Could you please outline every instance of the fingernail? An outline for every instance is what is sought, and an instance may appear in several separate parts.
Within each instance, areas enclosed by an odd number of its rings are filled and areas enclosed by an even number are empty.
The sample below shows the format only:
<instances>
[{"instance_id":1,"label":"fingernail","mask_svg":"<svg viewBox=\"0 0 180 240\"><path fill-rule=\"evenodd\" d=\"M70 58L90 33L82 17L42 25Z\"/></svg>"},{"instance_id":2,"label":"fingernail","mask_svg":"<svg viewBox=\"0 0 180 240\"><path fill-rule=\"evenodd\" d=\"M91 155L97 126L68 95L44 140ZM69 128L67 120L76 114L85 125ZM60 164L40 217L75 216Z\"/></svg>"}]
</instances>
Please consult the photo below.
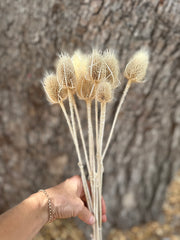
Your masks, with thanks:
<instances>
[{"instance_id":1,"label":"fingernail","mask_svg":"<svg viewBox=\"0 0 180 240\"><path fill-rule=\"evenodd\" d=\"M89 224L94 224L95 222L95 217L93 216L91 216L89 220Z\"/></svg>"}]
</instances>

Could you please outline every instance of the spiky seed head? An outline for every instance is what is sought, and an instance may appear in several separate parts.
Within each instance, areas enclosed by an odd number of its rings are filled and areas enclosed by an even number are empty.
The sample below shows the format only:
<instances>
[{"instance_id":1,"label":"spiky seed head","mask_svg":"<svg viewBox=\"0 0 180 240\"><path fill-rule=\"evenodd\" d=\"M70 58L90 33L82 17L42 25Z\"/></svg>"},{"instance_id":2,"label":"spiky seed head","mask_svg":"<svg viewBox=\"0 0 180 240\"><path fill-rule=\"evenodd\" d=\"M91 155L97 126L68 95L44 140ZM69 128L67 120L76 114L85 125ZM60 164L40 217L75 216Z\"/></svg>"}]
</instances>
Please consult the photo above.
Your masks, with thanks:
<instances>
[{"instance_id":1,"label":"spiky seed head","mask_svg":"<svg viewBox=\"0 0 180 240\"><path fill-rule=\"evenodd\" d=\"M78 97L83 100L92 100L95 96L95 85L88 73L88 56L84 54L78 50L78 51L75 52L72 58L72 60L74 67L77 81L76 88L76 92Z\"/></svg>"},{"instance_id":2,"label":"spiky seed head","mask_svg":"<svg viewBox=\"0 0 180 240\"><path fill-rule=\"evenodd\" d=\"M84 77L82 76L81 80L80 77L77 82L77 86L76 91L78 97L83 100L93 100L95 97L95 85L93 81L89 80L88 80Z\"/></svg>"},{"instance_id":3,"label":"spiky seed head","mask_svg":"<svg viewBox=\"0 0 180 240\"><path fill-rule=\"evenodd\" d=\"M112 50L107 50L109 51L104 52L103 57L105 65L105 75L106 81L107 81L111 84L112 88L116 88L119 84L119 62L115 54Z\"/></svg>"},{"instance_id":4,"label":"spiky seed head","mask_svg":"<svg viewBox=\"0 0 180 240\"><path fill-rule=\"evenodd\" d=\"M96 83L101 81L104 76L104 71L105 65L104 63L102 54L98 51L97 50L93 50L92 54L89 57L88 65L89 69L89 74L90 76Z\"/></svg>"},{"instance_id":5,"label":"spiky seed head","mask_svg":"<svg viewBox=\"0 0 180 240\"><path fill-rule=\"evenodd\" d=\"M72 57L72 61L74 68L77 81L78 81L78 78L80 78L85 75L86 75L86 78L88 78L88 59L87 55L83 54L80 50L77 50Z\"/></svg>"},{"instance_id":6,"label":"spiky seed head","mask_svg":"<svg viewBox=\"0 0 180 240\"><path fill-rule=\"evenodd\" d=\"M146 74L147 69L149 61L149 54L147 50L143 49L142 49L138 51L132 57L126 67L124 72L124 76L129 80L133 81L134 82L142 82Z\"/></svg>"},{"instance_id":7,"label":"spiky seed head","mask_svg":"<svg viewBox=\"0 0 180 240\"><path fill-rule=\"evenodd\" d=\"M74 68L72 61L69 55L61 55L57 63L57 69L56 71L57 75L57 79L61 87L62 86L63 88L74 89L75 89L76 85L76 80Z\"/></svg>"},{"instance_id":8,"label":"spiky seed head","mask_svg":"<svg viewBox=\"0 0 180 240\"><path fill-rule=\"evenodd\" d=\"M102 81L104 82L100 82L97 87L96 97L98 102L105 103L110 102L112 99L112 87L110 83L108 82Z\"/></svg>"},{"instance_id":9,"label":"spiky seed head","mask_svg":"<svg viewBox=\"0 0 180 240\"><path fill-rule=\"evenodd\" d=\"M63 101L67 99L68 95L68 93L67 88L60 88L58 94L58 96L59 100Z\"/></svg>"},{"instance_id":10,"label":"spiky seed head","mask_svg":"<svg viewBox=\"0 0 180 240\"><path fill-rule=\"evenodd\" d=\"M43 81L43 86L46 94L49 101L49 102L54 104L59 102L58 94L60 87L59 89L59 85L57 81L56 75L52 74L47 74L49 75L46 75Z\"/></svg>"}]
</instances>

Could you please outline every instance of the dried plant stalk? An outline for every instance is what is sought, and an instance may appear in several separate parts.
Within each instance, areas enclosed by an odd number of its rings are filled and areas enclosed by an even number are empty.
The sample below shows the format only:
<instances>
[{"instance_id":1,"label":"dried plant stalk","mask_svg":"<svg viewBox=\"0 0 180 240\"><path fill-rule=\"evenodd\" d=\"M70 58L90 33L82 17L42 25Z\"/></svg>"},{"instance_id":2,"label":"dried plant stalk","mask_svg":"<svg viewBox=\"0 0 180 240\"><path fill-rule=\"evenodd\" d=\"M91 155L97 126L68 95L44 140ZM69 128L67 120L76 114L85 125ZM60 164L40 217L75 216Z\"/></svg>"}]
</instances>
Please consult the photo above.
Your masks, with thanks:
<instances>
[{"instance_id":1,"label":"dried plant stalk","mask_svg":"<svg viewBox=\"0 0 180 240\"><path fill-rule=\"evenodd\" d=\"M82 179L83 184L86 197L88 205L88 207L92 213L93 210L92 205L92 202L89 200L91 199L87 183L84 170L81 157L78 141L77 139L76 126L75 122L74 117L72 98L72 94L70 90L68 90L68 95L70 110L71 115L72 127L74 135L74 141L78 157L79 160L78 165L80 169L81 173Z\"/></svg>"},{"instance_id":2,"label":"dried plant stalk","mask_svg":"<svg viewBox=\"0 0 180 240\"><path fill-rule=\"evenodd\" d=\"M79 112L77 107L76 102L73 96L72 95L73 99L73 105L75 112L76 118L77 120L80 133L80 135L83 147L85 158L87 166L89 177L90 178L91 178L92 174L89 163L89 159L88 158L86 146L84 138L84 136L81 123L79 115Z\"/></svg>"},{"instance_id":3,"label":"dried plant stalk","mask_svg":"<svg viewBox=\"0 0 180 240\"><path fill-rule=\"evenodd\" d=\"M100 83L97 89L96 98L101 104L100 122L99 127L99 131L97 149L97 155L98 173L97 171L98 179L98 209L99 211L98 216L99 226L98 224L99 230L99 236L102 236L102 202L101 204L102 188L103 171L102 156L102 151L103 139L105 122L106 106L107 102L111 101L112 99L112 88L110 83L105 81L104 81Z\"/></svg>"},{"instance_id":4,"label":"dried plant stalk","mask_svg":"<svg viewBox=\"0 0 180 240\"><path fill-rule=\"evenodd\" d=\"M116 122L117 122L117 119L123 103L130 87L132 82L131 81L130 79L127 83L122 96L116 111L114 118L113 123L111 127L110 133L108 139L103 153L102 160L103 161L108 148L112 137Z\"/></svg>"},{"instance_id":5,"label":"dried plant stalk","mask_svg":"<svg viewBox=\"0 0 180 240\"><path fill-rule=\"evenodd\" d=\"M60 105L63 112L69 128L72 138L73 139L76 150L78 157L79 160L78 165L79 166L82 178L82 180L83 184L86 197L87 201L88 207L92 213L93 210L92 205L92 202L88 186L85 175L83 166L81 157L79 148L77 140L77 136L75 136L73 129L71 125L71 123L68 115L63 102L59 102Z\"/></svg>"},{"instance_id":6,"label":"dried plant stalk","mask_svg":"<svg viewBox=\"0 0 180 240\"><path fill-rule=\"evenodd\" d=\"M92 172L92 185L93 187L92 192L92 196L95 196L95 174L96 170L95 165L94 146L94 142L93 131L91 115L91 102L90 100L88 101L89 100L86 101L87 111L88 128L88 133L89 149L89 155L90 165ZM94 212L95 214L95 210L94 208ZM94 198L93 201L94 203Z\"/></svg>"},{"instance_id":7,"label":"dried plant stalk","mask_svg":"<svg viewBox=\"0 0 180 240\"><path fill-rule=\"evenodd\" d=\"M103 153L103 157L102 158L104 159L106 153L109 146L117 119L123 103L130 87L132 82L141 83L143 82L144 77L145 77L149 61L149 54L147 50L145 49L141 49L134 54L126 66L124 73L124 75L128 80L127 84L125 88L122 96L115 114L113 122L111 129L106 146Z\"/></svg>"},{"instance_id":8,"label":"dried plant stalk","mask_svg":"<svg viewBox=\"0 0 180 240\"><path fill-rule=\"evenodd\" d=\"M98 127L99 129L98 122L98 102L96 98L95 101L95 118L96 132L96 148L98 144Z\"/></svg>"},{"instance_id":9,"label":"dried plant stalk","mask_svg":"<svg viewBox=\"0 0 180 240\"><path fill-rule=\"evenodd\" d=\"M99 201L99 230L101 237L102 235L102 203L101 199L102 193L102 186L103 174L104 170L102 160L102 151L103 139L105 123L106 105L107 104L103 102L102 104L101 102L101 110L100 121L99 138L99 152L97 154L97 158L99 169L98 173L99 181L99 197L98 195ZM99 156L99 160L98 158Z\"/></svg>"}]
</instances>

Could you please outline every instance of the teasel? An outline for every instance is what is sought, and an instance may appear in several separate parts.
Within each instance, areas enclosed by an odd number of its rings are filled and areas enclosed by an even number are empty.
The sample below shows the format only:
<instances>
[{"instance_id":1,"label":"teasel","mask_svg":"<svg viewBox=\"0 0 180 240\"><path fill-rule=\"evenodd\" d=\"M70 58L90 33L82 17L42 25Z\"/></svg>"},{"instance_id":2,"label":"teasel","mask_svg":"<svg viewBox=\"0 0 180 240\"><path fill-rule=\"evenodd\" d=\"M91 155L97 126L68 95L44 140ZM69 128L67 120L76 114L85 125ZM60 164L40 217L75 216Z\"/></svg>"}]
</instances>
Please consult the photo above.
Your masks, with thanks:
<instances>
[{"instance_id":1,"label":"teasel","mask_svg":"<svg viewBox=\"0 0 180 240\"><path fill-rule=\"evenodd\" d=\"M46 74L46 75L43 82L43 86L47 96L48 100L53 104L58 104L60 105L66 119L72 138L74 142L75 146L79 161L78 165L79 165L81 173L84 189L86 196L88 207L90 210L91 212L92 210L92 202L89 191L85 176L80 153L79 148L76 137L73 130L70 120L65 107L64 104L64 100L66 100L68 96L68 92L66 87L65 89L64 87L59 85L56 75L52 74Z\"/></svg>"},{"instance_id":2,"label":"teasel","mask_svg":"<svg viewBox=\"0 0 180 240\"><path fill-rule=\"evenodd\" d=\"M119 63L118 59L115 54L115 52L111 50L106 50L101 57L102 65L102 72L101 70L102 75L102 79L97 87L96 99L96 103L100 102L101 106L101 112L99 128L99 133L98 140L96 144L97 148L97 155L96 153L98 168L98 174L97 174L99 178L98 194L99 214L98 213L99 219L98 218L99 223L99 235L102 236L101 230L102 228L102 217L101 202L102 188L103 170L104 172L102 161L102 144L104 131L105 117L106 108L106 104L112 100L112 95L113 89L114 89L119 86L120 81L119 80Z\"/></svg>"},{"instance_id":3,"label":"teasel","mask_svg":"<svg viewBox=\"0 0 180 240\"><path fill-rule=\"evenodd\" d=\"M105 123L106 107L107 103L112 101L113 92L112 88L112 84L109 83L111 82L107 82L105 78L105 81L100 82L97 88L96 97L97 101L100 102L101 108L100 120L99 129L99 136L97 148L97 158L98 168L99 186L98 198L99 200L99 228L101 232L102 226L102 208L101 204L102 188L103 167L102 158L102 154L103 140Z\"/></svg>"},{"instance_id":4,"label":"teasel","mask_svg":"<svg viewBox=\"0 0 180 240\"><path fill-rule=\"evenodd\" d=\"M103 166L103 160L109 145L117 118L129 89L133 82L143 82L146 72L149 60L149 56L147 50L141 50L134 54L125 68L124 75L128 81L122 95L114 117L113 123L110 132L104 151L102 151L103 147L103 140L105 124L106 107L107 103L111 102L113 97L113 93L115 89L119 84L119 62L114 51L108 50L103 53L94 49L91 55L82 54L79 50L75 52L72 58L66 54L60 55L58 60L56 63L56 75L52 74L46 74L43 84L49 102L53 104L60 104L65 117L73 139L78 157L78 164L80 168L83 185L89 210L94 214L96 221L93 227L93 239L102 240L102 204L101 200L102 192ZM78 98L85 101L87 109L88 134L89 148L89 158L88 156L84 137L82 127L76 102L75 93L77 94ZM85 175L76 130L76 121L77 121L85 157L87 167L90 181L91 195L90 194ZM95 114L96 136L96 158L95 160L94 138L91 111L93 99L95 102ZM69 101L70 117L69 117L63 102L68 98ZM100 118L98 115L98 105L100 105Z\"/></svg>"},{"instance_id":5,"label":"teasel","mask_svg":"<svg viewBox=\"0 0 180 240\"><path fill-rule=\"evenodd\" d=\"M96 223L93 227L93 233L95 238L99 239L97 235L98 227L97 228L98 220L98 214L96 202L96 189L97 181L96 164L95 159L94 140L93 127L92 122L91 109L92 101L94 100L95 96L96 88L96 84L89 72L90 57L81 53L82 52L78 51L73 55L73 62L75 69L77 81L77 85L76 92L77 95L80 100L84 100L86 102L87 114L88 130L89 152L89 156L91 172L91 176L90 180L92 192L93 206L93 211L96 219Z\"/></svg>"},{"instance_id":6,"label":"teasel","mask_svg":"<svg viewBox=\"0 0 180 240\"><path fill-rule=\"evenodd\" d=\"M136 52L131 58L126 66L124 73L124 76L128 81L123 92L123 94L121 98L115 114L113 122L108 139L103 153L102 159L104 159L106 153L110 143L115 125L120 111L123 103L130 87L133 82L136 83L141 83L145 82L143 81L145 77L149 61L149 54L147 50L143 48Z\"/></svg>"},{"instance_id":7,"label":"teasel","mask_svg":"<svg viewBox=\"0 0 180 240\"><path fill-rule=\"evenodd\" d=\"M84 100L85 102L89 100L94 98L94 87L90 79L87 79L88 76L87 71L87 57L84 53L83 55L79 50L77 51L76 51L72 57L72 60L75 71L77 84L76 87L76 93L79 99ZM88 161L88 165L90 161L89 170L89 176L91 184L92 187L92 176L93 172L92 163L92 159L91 154L92 156L92 150L89 145L89 158L88 160L87 154L87 151L85 154ZM80 123L79 112L78 114L77 106L75 106L77 114L78 119L79 117L79 121ZM82 132L82 128L80 125L81 130ZM87 135L90 137L90 134ZM89 130L88 133L90 133ZM84 135L83 138L84 140Z\"/></svg>"},{"instance_id":8,"label":"teasel","mask_svg":"<svg viewBox=\"0 0 180 240\"><path fill-rule=\"evenodd\" d=\"M104 64L102 52L96 49L93 49L93 51L91 55L89 55L88 60L88 71L89 75L94 83L94 85L96 88L98 84L105 76L105 64ZM95 126L96 134L96 144L97 146L98 138L98 103L96 99L95 100L95 122L96 128Z\"/></svg>"},{"instance_id":9,"label":"teasel","mask_svg":"<svg viewBox=\"0 0 180 240\"><path fill-rule=\"evenodd\" d=\"M105 76L104 77L108 83L109 82L111 85L112 89L114 89L118 87L120 83L119 78L120 73L119 70L119 62L117 57L116 56L115 52L112 50L106 50L103 54L103 59L105 66L104 71Z\"/></svg>"}]
</instances>

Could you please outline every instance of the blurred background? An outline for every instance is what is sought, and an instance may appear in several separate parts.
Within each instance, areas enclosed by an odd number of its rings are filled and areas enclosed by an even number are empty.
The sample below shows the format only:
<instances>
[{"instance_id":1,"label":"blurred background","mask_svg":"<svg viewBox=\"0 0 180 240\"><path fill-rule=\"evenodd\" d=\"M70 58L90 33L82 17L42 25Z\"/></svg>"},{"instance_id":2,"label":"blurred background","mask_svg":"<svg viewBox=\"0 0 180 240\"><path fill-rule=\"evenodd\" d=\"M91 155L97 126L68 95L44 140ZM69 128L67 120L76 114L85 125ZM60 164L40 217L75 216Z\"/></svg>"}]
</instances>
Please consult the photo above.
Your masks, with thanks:
<instances>
[{"instance_id":1,"label":"blurred background","mask_svg":"<svg viewBox=\"0 0 180 240\"><path fill-rule=\"evenodd\" d=\"M77 49L81 49L85 54L91 52L94 47L104 50L108 48L114 49L119 57L121 76L121 85L116 93L113 103L108 108L105 135L106 140L112 121L113 115L126 82L122 74L128 60L135 51L144 46L149 48L151 54L146 83L132 86L118 120L113 138L104 163L105 165L103 193L107 206L107 212L108 222L104 224L104 239L171 239L175 240L180 239L180 176L178 172L180 166L180 0L75 0L14 0L0 0L0 7L0 214L40 188L46 188L59 183L67 178L79 173L76 154L63 114L58 106L50 106L47 102L41 84L45 71L54 71L55 61L59 52L66 51L71 54ZM76 219L59 221L44 227L36 240L49 239L88 239L89 228ZM84 129L84 133L87 137L85 105L79 103L79 107Z\"/></svg>"}]
</instances>

